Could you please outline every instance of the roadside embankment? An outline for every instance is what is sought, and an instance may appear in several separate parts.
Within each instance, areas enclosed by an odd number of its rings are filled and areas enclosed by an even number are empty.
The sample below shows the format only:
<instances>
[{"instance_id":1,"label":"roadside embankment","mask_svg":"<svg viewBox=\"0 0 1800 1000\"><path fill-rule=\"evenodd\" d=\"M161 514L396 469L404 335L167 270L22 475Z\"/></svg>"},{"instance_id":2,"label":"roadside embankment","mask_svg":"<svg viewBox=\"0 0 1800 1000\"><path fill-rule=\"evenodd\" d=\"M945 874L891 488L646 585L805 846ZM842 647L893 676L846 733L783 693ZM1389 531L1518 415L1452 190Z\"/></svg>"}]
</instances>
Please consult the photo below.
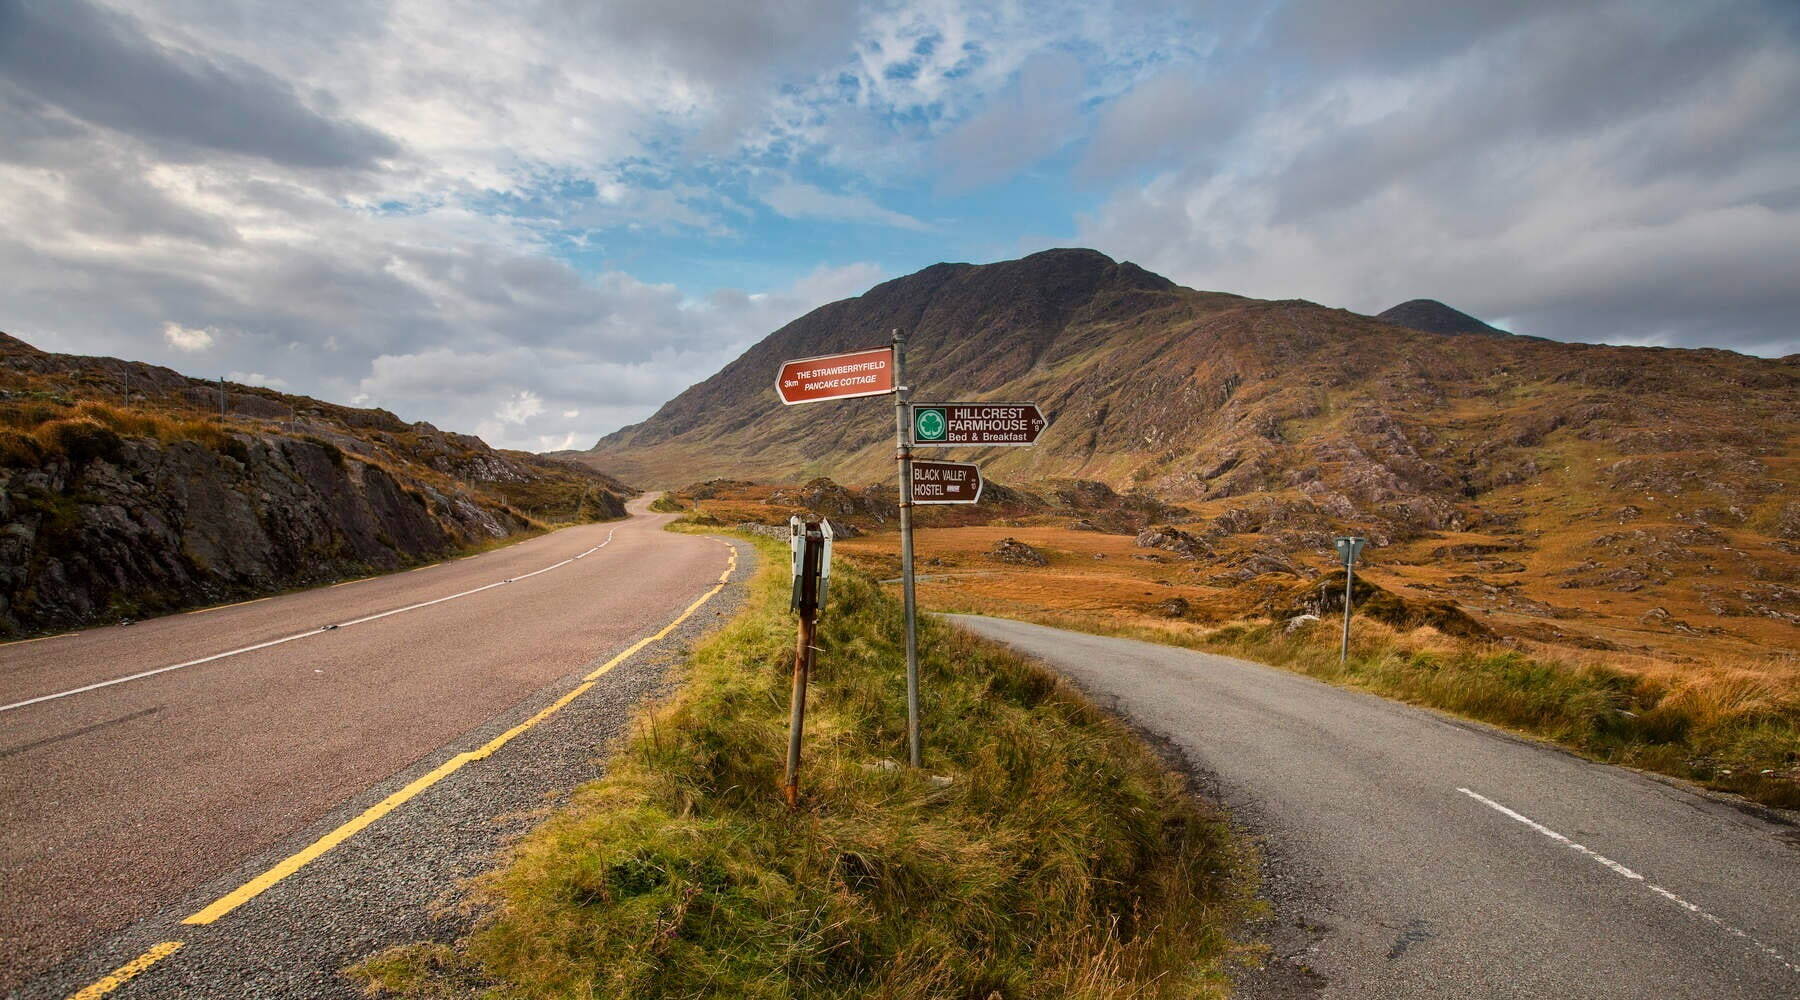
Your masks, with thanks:
<instances>
[{"instance_id":1,"label":"roadside embankment","mask_svg":"<svg viewBox=\"0 0 1800 1000\"><path fill-rule=\"evenodd\" d=\"M928 618L920 627L926 750L923 770L907 770L899 606L867 576L840 566L820 625L818 658L809 703L800 810L789 810L780 798L793 632L787 606L785 553L767 539L748 611L692 653L681 693L639 720L607 771L520 843L508 863L476 884L471 901L483 914L474 933L453 946L420 945L390 950L352 971L378 995L435 995L491 988L493 996L1014 997L1223 997L1229 929L1249 906L1250 870L1222 817L1198 802L1138 738L1051 674L985 641Z\"/></svg>"}]
</instances>

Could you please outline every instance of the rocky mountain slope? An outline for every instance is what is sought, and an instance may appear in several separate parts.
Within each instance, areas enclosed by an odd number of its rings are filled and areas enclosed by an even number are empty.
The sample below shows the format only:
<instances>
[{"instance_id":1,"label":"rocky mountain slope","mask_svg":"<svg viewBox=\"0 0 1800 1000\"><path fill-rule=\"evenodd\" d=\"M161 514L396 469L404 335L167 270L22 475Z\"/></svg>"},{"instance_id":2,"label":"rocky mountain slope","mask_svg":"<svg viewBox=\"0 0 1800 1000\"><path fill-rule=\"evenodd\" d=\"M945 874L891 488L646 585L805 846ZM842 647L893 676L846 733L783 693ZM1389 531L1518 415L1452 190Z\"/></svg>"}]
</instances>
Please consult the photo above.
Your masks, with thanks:
<instances>
[{"instance_id":1,"label":"rocky mountain slope","mask_svg":"<svg viewBox=\"0 0 1800 1000\"><path fill-rule=\"evenodd\" d=\"M1763 359L1722 351L1598 346L1518 336L1440 335L1302 301L1264 301L1188 289L1090 250L1057 250L992 265L940 264L799 317L644 422L604 438L584 458L645 484L677 486L716 476L795 484L823 474L850 485L891 479L892 409L886 397L782 407L771 386L781 360L882 344L895 326L909 332L909 378L918 399L1036 400L1054 421L1035 448L944 451L944 457L979 461L989 479L1016 486L1061 478L1095 481L1188 507L1206 537L1228 541L1235 573L1297 562L1324 565L1333 532L1368 534L1385 560L1408 560L1415 593L1525 620L1550 637L1599 608L1649 630L1728 628L1760 649L1796 648L1800 598L1800 357Z\"/></svg>"},{"instance_id":2,"label":"rocky mountain slope","mask_svg":"<svg viewBox=\"0 0 1800 1000\"><path fill-rule=\"evenodd\" d=\"M137 617L403 566L508 537L544 522L621 516L630 489L609 476L572 463L490 448L480 439L403 421L387 411L345 407L240 384L224 386L226 417L220 418L221 386L143 363L46 353L0 333L0 636Z\"/></svg>"},{"instance_id":3,"label":"rocky mountain slope","mask_svg":"<svg viewBox=\"0 0 1800 1000\"><path fill-rule=\"evenodd\" d=\"M1461 334L1474 333L1507 337L1507 331L1501 330L1441 302L1430 299L1415 299L1395 306L1378 314L1375 318L1392 324L1426 332L1442 334Z\"/></svg>"}]
</instances>

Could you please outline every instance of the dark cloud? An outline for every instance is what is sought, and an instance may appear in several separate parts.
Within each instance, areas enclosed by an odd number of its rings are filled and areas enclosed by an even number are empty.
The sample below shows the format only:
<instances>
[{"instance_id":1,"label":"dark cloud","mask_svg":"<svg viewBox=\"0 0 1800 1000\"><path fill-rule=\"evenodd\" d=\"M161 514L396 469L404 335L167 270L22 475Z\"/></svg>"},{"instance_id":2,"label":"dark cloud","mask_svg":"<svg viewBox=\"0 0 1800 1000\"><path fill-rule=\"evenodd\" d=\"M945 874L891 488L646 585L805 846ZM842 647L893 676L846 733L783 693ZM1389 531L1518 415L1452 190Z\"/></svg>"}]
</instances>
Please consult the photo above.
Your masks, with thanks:
<instances>
[{"instance_id":1,"label":"dark cloud","mask_svg":"<svg viewBox=\"0 0 1800 1000\"><path fill-rule=\"evenodd\" d=\"M1702 135L1689 126L1693 116L1715 113L1719 107L1680 108L1700 92L1731 90L1729 76L1745 67L1745 60L1766 45L1765 25L1744 17L1713 18L1698 11L1685 18L1657 17L1631 6L1561 16L1493 41L1461 71L1387 115L1360 124L1346 120L1353 111L1340 108L1319 139L1307 145L1278 180L1276 221L1300 224L1317 213L1350 206L1389 186L1418 181L1446 186L1443 196L1503 202L1492 177L1484 176L1483 161L1507 146L1532 146L1553 157L1559 145L1610 129L1637 126L1643 139L1620 151L1614 166L1645 183L1668 171L1712 162L1741 163L1744 139L1753 138L1764 148L1794 134L1794 107L1800 104L1800 77L1768 81L1777 93L1750 96L1760 104L1739 120Z\"/></svg>"},{"instance_id":2,"label":"dark cloud","mask_svg":"<svg viewBox=\"0 0 1800 1000\"><path fill-rule=\"evenodd\" d=\"M1202 75L1191 68L1169 69L1140 84L1105 108L1088 143L1077 173L1086 178L1110 180L1131 172L1201 162L1217 165L1242 127L1264 107L1268 82L1264 73L1252 67L1236 73Z\"/></svg>"},{"instance_id":3,"label":"dark cloud","mask_svg":"<svg viewBox=\"0 0 1800 1000\"><path fill-rule=\"evenodd\" d=\"M259 157L290 166L322 168L366 167L399 151L391 139L363 125L324 117L308 107L287 83L247 62L216 54L201 56L174 50L150 40L136 22L80 0L0 0L0 81L72 117L128 134L158 146L179 146Z\"/></svg>"},{"instance_id":4,"label":"dark cloud","mask_svg":"<svg viewBox=\"0 0 1800 1000\"><path fill-rule=\"evenodd\" d=\"M1101 133L1117 136L1110 149L1168 165L1141 187L1124 187L1083 225L1083 238L1191 284L1270 297L1298 296L1371 313L1414 296L1436 298L1525 332L1567 339L1724 347L1775 355L1800 349L1792 317L1800 306L1791 263L1800 252L1800 115L1800 42L1793 5L1781 3L1470 5L1347 3L1285 5L1265 39L1287 59L1246 123L1214 116L1197 86L1185 93L1154 79L1166 101L1127 96L1102 118ZM1187 115L1227 141L1224 152L1196 140L1185 162L1155 140L1158 127Z\"/></svg>"},{"instance_id":5,"label":"dark cloud","mask_svg":"<svg viewBox=\"0 0 1800 1000\"><path fill-rule=\"evenodd\" d=\"M1588 0L1480 0L1458 3L1445 0L1288 0L1275 5L1261 39L1263 50L1304 72L1309 70L1327 75L1356 70L1400 71L1478 45L1496 34L1546 14L1564 13L1593 4Z\"/></svg>"}]
</instances>

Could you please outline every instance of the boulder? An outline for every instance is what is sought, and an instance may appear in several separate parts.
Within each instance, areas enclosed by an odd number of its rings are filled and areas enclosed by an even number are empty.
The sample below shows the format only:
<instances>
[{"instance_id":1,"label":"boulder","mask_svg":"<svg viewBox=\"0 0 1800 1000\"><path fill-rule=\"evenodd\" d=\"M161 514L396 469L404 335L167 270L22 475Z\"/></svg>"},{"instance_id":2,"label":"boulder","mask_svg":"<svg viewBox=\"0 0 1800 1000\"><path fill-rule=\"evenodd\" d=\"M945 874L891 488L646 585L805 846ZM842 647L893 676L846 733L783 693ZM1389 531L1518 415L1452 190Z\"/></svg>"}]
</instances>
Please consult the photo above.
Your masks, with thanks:
<instances>
[{"instance_id":1,"label":"boulder","mask_svg":"<svg viewBox=\"0 0 1800 1000\"><path fill-rule=\"evenodd\" d=\"M1185 559L1197 559L1204 555L1212 555L1212 550L1205 542L1186 532L1171 526L1165 526L1147 529L1137 536L1135 543L1138 547L1159 549L1171 552Z\"/></svg>"},{"instance_id":2,"label":"boulder","mask_svg":"<svg viewBox=\"0 0 1800 1000\"><path fill-rule=\"evenodd\" d=\"M1008 536L1000 540L989 554L1000 561L1017 565L1038 566L1046 566L1049 562L1036 548Z\"/></svg>"}]
</instances>

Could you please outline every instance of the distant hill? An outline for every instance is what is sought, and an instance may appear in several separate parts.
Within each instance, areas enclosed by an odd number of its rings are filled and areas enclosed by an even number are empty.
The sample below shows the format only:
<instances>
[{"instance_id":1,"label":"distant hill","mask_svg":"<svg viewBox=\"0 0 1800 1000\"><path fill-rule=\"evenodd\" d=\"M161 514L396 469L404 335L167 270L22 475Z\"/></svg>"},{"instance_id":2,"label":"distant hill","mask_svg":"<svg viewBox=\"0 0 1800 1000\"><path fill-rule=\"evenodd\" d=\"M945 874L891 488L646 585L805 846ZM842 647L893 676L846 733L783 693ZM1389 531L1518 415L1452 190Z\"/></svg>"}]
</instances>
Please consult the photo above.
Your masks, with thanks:
<instances>
[{"instance_id":1,"label":"distant hill","mask_svg":"<svg viewBox=\"0 0 1800 1000\"><path fill-rule=\"evenodd\" d=\"M402 420L385 410L353 408L239 384L224 386L226 418L220 419L221 385L146 363L47 353L0 332L0 570L0 636L153 614L406 565L510 536L544 522L621 516L630 487L585 466L521 452L494 450L480 439Z\"/></svg>"},{"instance_id":2,"label":"distant hill","mask_svg":"<svg viewBox=\"0 0 1800 1000\"><path fill-rule=\"evenodd\" d=\"M1459 334L1483 334L1499 336L1511 336L1508 332L1489 325L1474 317L1433 299L1414 299L1395 306L1379 314L1375 318L1392 324L1426 332L1446 335Z\"/></svg>"}]
</instances>

